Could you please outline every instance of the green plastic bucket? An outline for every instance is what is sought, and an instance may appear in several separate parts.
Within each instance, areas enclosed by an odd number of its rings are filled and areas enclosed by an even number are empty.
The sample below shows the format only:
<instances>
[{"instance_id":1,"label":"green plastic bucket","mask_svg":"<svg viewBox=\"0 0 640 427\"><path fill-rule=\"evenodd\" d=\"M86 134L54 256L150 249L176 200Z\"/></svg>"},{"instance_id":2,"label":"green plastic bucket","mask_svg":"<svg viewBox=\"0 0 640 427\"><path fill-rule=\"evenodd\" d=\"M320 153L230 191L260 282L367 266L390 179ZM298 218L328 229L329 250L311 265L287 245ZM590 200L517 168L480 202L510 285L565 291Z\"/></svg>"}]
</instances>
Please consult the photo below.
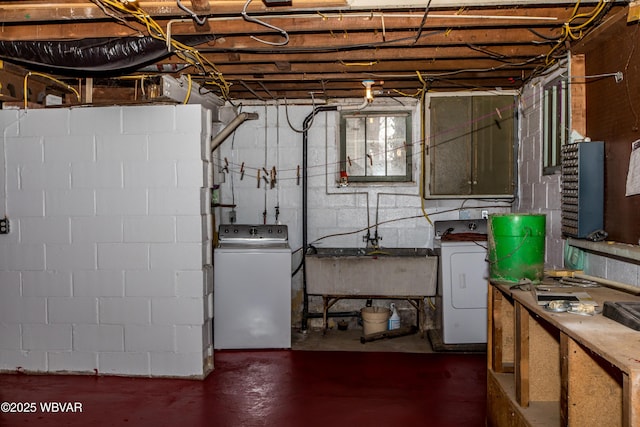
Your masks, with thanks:
<instances>
[{"instance_id":1,"label":"green plastic bucket","mask_svg":"<svg viewBox=\"0 0 640 427\"><path fill-rule=\"evenodd\" d=\"M494 214L489 216L488 245L489 278L494 281L518 284L523 279L528 279L535 283L541 282L544 274L545 246L545 236L546 216L542 214Z\"/></svg>"}]
</instances>

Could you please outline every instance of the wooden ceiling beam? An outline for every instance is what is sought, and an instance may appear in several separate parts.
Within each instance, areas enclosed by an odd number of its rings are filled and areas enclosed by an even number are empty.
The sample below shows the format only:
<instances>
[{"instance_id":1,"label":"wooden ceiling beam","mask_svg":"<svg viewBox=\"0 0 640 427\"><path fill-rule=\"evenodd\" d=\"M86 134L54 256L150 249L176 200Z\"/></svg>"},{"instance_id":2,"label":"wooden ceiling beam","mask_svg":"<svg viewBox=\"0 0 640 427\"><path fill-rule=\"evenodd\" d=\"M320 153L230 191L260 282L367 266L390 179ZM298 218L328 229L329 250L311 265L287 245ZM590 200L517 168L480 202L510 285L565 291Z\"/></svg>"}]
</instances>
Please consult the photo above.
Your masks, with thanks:
<instances>
[{"instance_id":1,"label":"wooden ceiling beam","mask_svg":"<svg viewBox=\"0 0 640 427\"><path fill-rule=\"evenodd\" d=\"M282 34L268 27L244 20L240 14L247 0L182 0L186 10L181 9L175 0L138 0L141 7L166 30L171 20L171 35L213 34L216 39L195 47L200 54L213 64L230 86L231 99L279 96L309 98L309 90L327 97L362 97L362 79L385 80L375 86L385 96L395 96L396 90L411 94L422 87L417 71L428 81L429 89L435 91L490 88L518 88L535 72L545 68L550 61L544 61L574 10L574 4L523 4L505 7L432 8L424 26L420 28L424 12L423 6L402 10L351 10L346 0L293 0L293 7L268 8L259 0L254 0L248 10L250 15L287 32L289 43L284 46L270 45L254 40L250 36L273 42L282 42ZM0 1L0 40L78 40L90 38L110 39L147 35L147 28L128 15L126 24L108 15L91 0L41 1ZM96 98L108 99L120 97L138 101L138 95L128 87L120 89L115 79L105 86L95 85ZM181 71L202 82L202 70L191 66ZM583 22L596 5L591 2L578 10ZM176 54L160 62L176 64L183 62ZM608 14L625 9L621 2L615 2ZM207 18L206 26L197 24L195 18ZM218 94L218 88L207 86Z\"/></svg>"},{"instance_id":2,"label":"wooden ceiling beam","mask_svg":"<svg viewBox=\"0 0 640 427\"><path fill-rule=\"evenodd\" d=\"M388 30L383 32L378 30L338 32L326 29L318 33L308 33L290 32L288 45L275 49L248 37L254 35L264 39L274 36L274 32L239 26L232 32L218 32L214 24L213 31L205 31L216 37L216 42L202 47L210 49L253 49L285 52L294 47L309 46L321 46L329 49L364 43L374 43L391 45L424 46L433 46L465 43L488 44L500 44L506 41L510 44L529 44L548 41L536 35L526 28L512 27L501 27L481 29L469 28L453 28L449 30L423 30L420 40L413 44L416 31L410 30L394 31ZM42 40L72 40L84 38L116 38L146 34L146 29L137 23L130 27L110 22L99 23L78 23L59 25L5 26L0 33L0 40L16 41L23 40L29 41ZM545 27L534 30L544 37L552 39L559 36L558 29ZM172 26L172 35L190 35L198 33L193 30L194 23L188 23L190 31L177 31L177 26ZM276 32L274 37L281 37Z\"/></svg>"},{"instance_id":3,"label":"wooden ceiling beam","mask_svg":"<svg viewBox=\"0 0 640 427\"><path fill-rule=\"evenodd\" d=\"M18 0L20 1L1 1L0 6L0 21L6 24L18 22L75 21L101 19L105 16L101 8L88 0L40 1ZM139 7L152 17L189 17L186 13L178 7L176 0L160 0L150 1L138 0ZM292 0L292 6L285 8L277 8L278 11L290 11L331 8L342 8L346 6L346 0ZM246 0L215 0L212 14L239 14ZM274 9L268 8L258 1L254 1L247 9L252 12L259 13ZM192 5L200 0L184 0L185 5Z\"/></svg>"},{"instance_id":4,"label":"wooden ceiling beam","mask_svg":"<svg viewBox=\"0 0 640 427\"><path fill-rule=\"evenodd\" d=\"M353 86L332 87L324 86L318 82L312 85L307 81L305 87L297 86L293 89L286 85L276 85L270 82L262 83L271 94L281 99L285 96L289 99L311 99L311 92L316 100L326 99L353 98L360 98L364 95L362 89ZM430 82L429 91L434 92L469 90L479 89L484 90L515 90L521 86L522 82L496 78L488 78L481 80L477 80L475 85L469 85L466 80L446 79L437 80ZM375 97L392 97L403 98L402 93L409 95L415 95L423 87L417 80L403 85L395 84L396 82L386 82L381 86L374 86ZM231 90L233 95L239 99L251 99L255 96L245 87L239 84L232 86ZM272 98L263 91L262 86L250 83L249 88L266 99Z\"/></svg>"},{"instance_id":5,"label":"wooden ceiling beam","mask_svg":"<svg viewBox=\"0 0 640 427\"><path fill-rule=\"evenodd\" d=\"M295 75L300 74L340 73L365 72L377 73L388 72L402 72L409 69L416 70L431 70L435 72L445 72L471 69L492 71L499 67L506 69L510 68L510 64L491 60L451 60L432 61L428 60L396 61L385 61L366 66L348 66L332 63L328 64L306 63L299 63L291 64L290 70L287 74ZM284 74L275 64L258 64L236 65L223 64L216 67L225 76L253 75ZM513 64L511 68L526 69L533 69L537 64L524 65L520 64Z\"/></svg>"},{"instance_id":6,"label":"wooden ceiling beam","mask_svg":"<svg viewBox=\"0 0 640 427\"><path fill-rule=\"evenodd\" d=\"M376 73L363 70L358 72L346 73L308 73L286 74L266 74L262 75L258 74L253 75L249 74L230 74L225 76L226 81L257 81L266 82L270 81L287 82L298 85L308 81L343 82L359 82L370 79L387 81L396 80L418 80L415 71L399 73L389 72L380 72ZM498 76L500 78L519 78L521 73L520 69L516 70L503 70L499 73L495 71L491 72L475 72L459 73L454 70L448 70L421 69L418 70L425 78L432 79L475 79L486 77Z\"/></svg>"},{"instance_id":7,"label":"wooden ceiling beam","mask_svg":"<svg viewBox=\"0 0 640 427\"><path fill-rule=\"evenodd\" d=\"M107 16L99 9L99 14L87 14L86 8L74 14L74 18L62 23L51 19L44 21L33 19L25 20L24 16L29 16L28 11L18 20L5 19L0 38L6 40L27 40L32 39L94 37L117 37L136 34L147 29L133 20L128 21L136 29L131 29ZM376 16L370 19L361 17L367 14L345 14L338 17L324 19L322 14L318 14L299 17L260 17L266 22L292 34L305 33L333 33L339 36L351 32L378 32L383 34L401 30L417 32L423 13L409 13L392 13ZM438 18L438 14L432 13L423 28L423 32L427 32L440 30L449 32L464 29L480 29L507 30L515 27L545 29L545 36L557 36L565 20L569 18L565 9L544 9L533 9L539 12L541 17L548 16L548 19L530 19L531 9L501 9L478 12L472 11L476 15L461 15L457 17ZM250 34L270 34L273 30L243 20L238 11L235 16L213 17L207 21L216 36L226 36ZM185 34L201 32L203 26L194 26L192 20L183 13L174 16L185 18L183 22L172 23L172 33L177 34ZM169 21L165 19L156 19L160 27L166 29ZM206 11L209 2L205 0L199 7ZM66 30L66 25L72 25L71 31ZM513 16L508 19L501 19L507 17L510 12ZM91 18L82 19L83 13ZM0 5L0 19L3 12Z\"/></svg>"},{"instance_id":8,"label":"wooden ceiling beam","mask_svg":"<svg viewBox=\"0 0 640 427\"><path fill-rule=\"evenodd\" d=\"M502 29L498 31L467 29L458 29L447 32L430 33L424 32L419 41L413 44L416 31L400 31L384 34L380 32L363 33L359 32L347 33L290 34L288 45L281 47L269 47L246 36L225 36L207 44L208 47L202 46L203 52L246 51L269 54L274 53L297 52L309 51L313 55L312 50L320 48L326 51L335 51L343 49L385 47L394 48L411 47L437 47L473 44L478 45L530 45L550 42L536 36L527 29L515 28L511 29ZM260 35L263 39L276 41L281 36L276 35ZM548 35L553 38L553 33Z\"/></svg>"},{"instance_id":9,"label":"wooden ceiling beam","mask_svg":"<svg viewBox=\"0 0 640 427\"><path fill-rule=\"evenodd\" d=\"M310 54L304 53L273 53L268 55L248 53L211 53L201 52L211 63L244 64L274 62L287 62L291 63L312 61L319 63L363 63L379 61L426 59L445 59L500 58L516 60L544 55L549 51L550 46L538 44L536 45L458 46L396 48L368 49L328 52L318 52ZM180 62L180 58L172 57L162 62L169 63Z\"/></svg>"},{"instance_id":10,"label":"wooden ceiling beam","mask_svg":"<svg viewBox=\"0 0 640 427\"><path fill-rule=\"evenodd\" d=\"M251 39L248 33L237 36L216 36L221 38L196 47L203 53L237 52L240 56L252 53L274 55L303 53L307 50L309 55L314 55L322 51L333 52L346 49L357 50L389 48L393 49L408 48L417 49L423 47L437 48L441 49L450 46L486 46L490 50L490 46L512 46L516 49L527 46L537 51L543 46L551 46L552 42L537 37L527 29L518 29L494 31L480 30L465 30L461 29L446 33L432 34L424 34L416 44L411 43L415 32L390 32L385 35L380 33L312 34L290 34L288 45L275 48ZM94 28L83 31L74 26L50 27L45 31L41 28L21 28L19 32L14 31L11 35L0 33L0 40L16 41L21 40L74 40L86 38L101 38L101 33ZM119 32L114 31L112 38L141 35L121 27ZM281 36L272 34L259 36L266 40L276 40ZM547 37L554 37L551 33Z\"/></svg>"},{"instance_id":11,"label":"wooden ceiling beam","mask_svg":"<svg viewBox=\"0 0 640 427\"><path fill-rule=\"evenodd\" d=\"M211 27L209 22L205 17L210 14L212 10L210 5L209 0L191 0L192 6L192 11L197 17L193 17L193 21L192 25L197 33L211 33Z\"/></svg>"},{"instance_id":12,"label":"wooden ceiling beam","mask_svg":"<svg viewBox=\"0 0 640 427\"><path fill-rule=\"evenodd\" d=\"M330 29L334 31L365 31L374 30L387 31L419 28L424 14L423 10L419 9L415 11L347 11L336 13L325 13L288 15L260 15L260 19L272 25L294 32L321 32ZM470 28L523 27L562 27L565 21L570 18L572 10L565 7L517 8L486 9L466 9L460 13L448 11L433 11L429 13L428 18L424 24L423 29L428 30L466 27ZM217 31L223 33L234 33L238 20L237 16L223 18L219 20L213 16ZM586 12L591 8L579 8L579 13ZM259 30L259 26L253 26Z\"/></svg>"},{"instance_id":13,"label":"wooden ceiling beam","mask_svg":"<svg viewBox=\"0 0 640 427\"><path fill-rule=\"evenodd\" d=\"M397 79L390 79L384 80L376 79L373 88L375 90L391 90L393 89L406 90L422 88L422 84L416 76L409 78L401 80ZM311 91L334 90L348 90L353 89L353 81L360 83L360 80L354 79L355 80L334 81L312 80L305 80L304 83L305 90ZM254 79L233 80L237 82L241 81L253 88L259 88L259 82L277 91L287 90L291 90L290 83L285 81L277 81L265 79L260 80ZM493 75L482 78L478 78L478 81L489 82L495 84L499 83L504 85L510 83L509 76L497 75ZM434 85L439 82L443 85L443 82L465 82L466 78L459 78L455 76L449 76L448 78L434 79L430 79L429 84ZM356 91L363 94L363 88L361 85ZM242 90L236 85L231 86L237 90Z\"/></svg>"}]
</instances>

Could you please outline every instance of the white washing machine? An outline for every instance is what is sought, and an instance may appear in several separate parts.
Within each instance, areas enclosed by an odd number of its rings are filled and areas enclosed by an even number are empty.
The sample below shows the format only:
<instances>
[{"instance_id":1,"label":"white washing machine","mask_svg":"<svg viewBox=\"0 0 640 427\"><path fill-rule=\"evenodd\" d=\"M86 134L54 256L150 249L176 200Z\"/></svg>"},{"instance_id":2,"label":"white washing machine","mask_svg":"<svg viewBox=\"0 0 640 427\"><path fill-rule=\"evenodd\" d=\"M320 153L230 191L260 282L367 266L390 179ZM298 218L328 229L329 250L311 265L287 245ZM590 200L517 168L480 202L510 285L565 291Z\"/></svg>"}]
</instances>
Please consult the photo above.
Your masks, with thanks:
<instances>
[{"instance_id":1,"label":"white washing machine","mask_svg":"<svg viewBox=\"0 0 640 427\"><path fill-rule=\"evenodd\" d=\"M442 340L444 344L479 344L487 342L487 318L488 280L489 274L487 261L486 220L455 220L434 224L440 249L440 290L442 298Z\"/></svg>"},{"instance_id":2,"label":"white washing machine","mask_svg":"<svg viewBox=\"0 0 640 427\"><path fill-rule=\"evenodd\" d=\"M291 250L288 243L287 227L282 225L234 225L219 226L218 244L214 251L214 349L260 349L275 348L282 349L291 347Z\"/></svg>"}]
</instances>

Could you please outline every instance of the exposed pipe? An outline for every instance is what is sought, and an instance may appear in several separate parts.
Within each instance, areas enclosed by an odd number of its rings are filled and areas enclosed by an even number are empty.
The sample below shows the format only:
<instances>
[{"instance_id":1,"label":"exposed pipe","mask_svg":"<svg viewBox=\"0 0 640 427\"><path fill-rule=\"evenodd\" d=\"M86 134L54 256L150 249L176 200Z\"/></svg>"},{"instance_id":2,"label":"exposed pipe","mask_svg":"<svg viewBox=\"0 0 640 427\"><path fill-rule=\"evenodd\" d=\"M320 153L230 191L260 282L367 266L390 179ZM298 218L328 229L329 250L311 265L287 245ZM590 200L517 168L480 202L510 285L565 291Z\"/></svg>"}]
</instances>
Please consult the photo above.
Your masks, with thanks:
<instances>
[{"instance_id":1,"label":"exposed pipe","mask_svg":"<svg viewBox=\"0 0 640 427\"><path fill-rule=\"evenodd\" d=\"M374 239L381 239L378 232L379 222L380 202L381 196L390 196L413 197L420 197L420 194L402 193L384 192L380 192L376 194L376 208L375 212L374 231Z\"/></svg>"},{"instance_id":2,"label":"exposed pipe","mask_svg":"<svg viewBox=\"0 0 640 427\"><path fill-rule=\"evenodd\" d=\"M309 307L309 302L307 290L306 261L306 254L308 247L307 222L307 212L308 208L307 204L308 176L308 129L315 116L320 112L329 111L337 111L339 107L335 105L331 106L323 105L314 108L310 114L303 120L303 144L302 175L303 183L302 206L302 259L303 281L303 308L301 328L304 333L308 330Z\"/></svg>"},{"instance_id":3,"label":"exposed pipe","mask_svg":"<svg viewBox=\"0 0 640 427\"><path fill-rule=\"evenodd\" d=\"M353 106L349 105L326 105L315 107L309 115L303 120L303 155L302 174L303 184L302 207L302 260L300 266L296 269L296 273L302 266L303 274L303 303L302 324L301 329L304 333L308 328L308 318L316 316L309 313L309 303L307 289L306 262L306 256L308 248L307 219L307 195L308 185L307 180L308 158L307 154L308 148L308 131L312 124L315 116L320 112L344 110L346 111L353 110L361 110L370 105L370 100L365 97L362 104ZM368 193L352 193L355 194L365 194L367 197L367 220L369 224L369 212Z\"/></svg>"},{"instance_id":4,"label":"exposed pipe","mask_svg":"<svg viewBox=\"0 0 640 427\"><path fill-rule=\"evenodd\" d=\"M328 156L329 151L327 134L325 136L325 194L328 196L339 196L352 195L356 196L364 195L366 204L367 230L369 230L371 226L370 219L370 214L369 193L366 191L343 191L339 190L335 192L329 192L329 182L331 174L329 172L329 168L330 162ZM342 111L353 109L359 110L366 107L369 103L366 97L362 105L356 107L352 106L342 106L338 108Z\"/></svg>"},{"instance_id":5,"label":"exposed pipe","mask_svg":"<svg viewBox=\"0 0 640 427\"><path fill-rule=\"evenodd\" d=\"M365 97L362 104L356 105L344 105L338 106L339 110L344 111L358 111L363 109L370 105L371 101L370 101Z\"/></svg>"},{"instance_id":6,"label":"exposed pipe","mask_svg":"<svg viewBox=\"0 0 640 427\"><path fill-rule=\"evenodd\" d=\"M225 128L214 137L212 138L211 143L211 152L215 151L234 130L246 120L254 120L259 118L258 113L239 113L233 120L227 124Z\"/></svg>"}]
</instances>

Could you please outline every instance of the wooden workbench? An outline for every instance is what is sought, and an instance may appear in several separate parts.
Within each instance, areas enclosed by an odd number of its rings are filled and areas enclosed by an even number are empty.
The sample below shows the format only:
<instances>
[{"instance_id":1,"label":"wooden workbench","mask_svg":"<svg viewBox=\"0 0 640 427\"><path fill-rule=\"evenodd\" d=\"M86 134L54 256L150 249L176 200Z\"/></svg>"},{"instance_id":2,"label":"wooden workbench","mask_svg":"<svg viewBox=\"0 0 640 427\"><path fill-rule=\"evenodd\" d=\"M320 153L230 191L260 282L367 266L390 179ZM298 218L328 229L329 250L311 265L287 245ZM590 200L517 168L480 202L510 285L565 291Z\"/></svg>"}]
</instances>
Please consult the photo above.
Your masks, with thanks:
<instances>
[{"instance_id":1,"label":"wooden workbench","mask_svg":"<svg viewBox=\"0 0 640 427\"><path fill-rule=\"evenodd\" d=\"M640 333L599 314L592 316L549 312L535 302L531 292L519 290L502 284L490 283L488 311L488 369L487 426L616 426L633 427L640 426ZM573 288L574 291L586 291L602 308L604 301L640 301L638 297L605 287L593 288ZM567 288L557 290L566 292Z\"/></svg>"}]
</instances>

